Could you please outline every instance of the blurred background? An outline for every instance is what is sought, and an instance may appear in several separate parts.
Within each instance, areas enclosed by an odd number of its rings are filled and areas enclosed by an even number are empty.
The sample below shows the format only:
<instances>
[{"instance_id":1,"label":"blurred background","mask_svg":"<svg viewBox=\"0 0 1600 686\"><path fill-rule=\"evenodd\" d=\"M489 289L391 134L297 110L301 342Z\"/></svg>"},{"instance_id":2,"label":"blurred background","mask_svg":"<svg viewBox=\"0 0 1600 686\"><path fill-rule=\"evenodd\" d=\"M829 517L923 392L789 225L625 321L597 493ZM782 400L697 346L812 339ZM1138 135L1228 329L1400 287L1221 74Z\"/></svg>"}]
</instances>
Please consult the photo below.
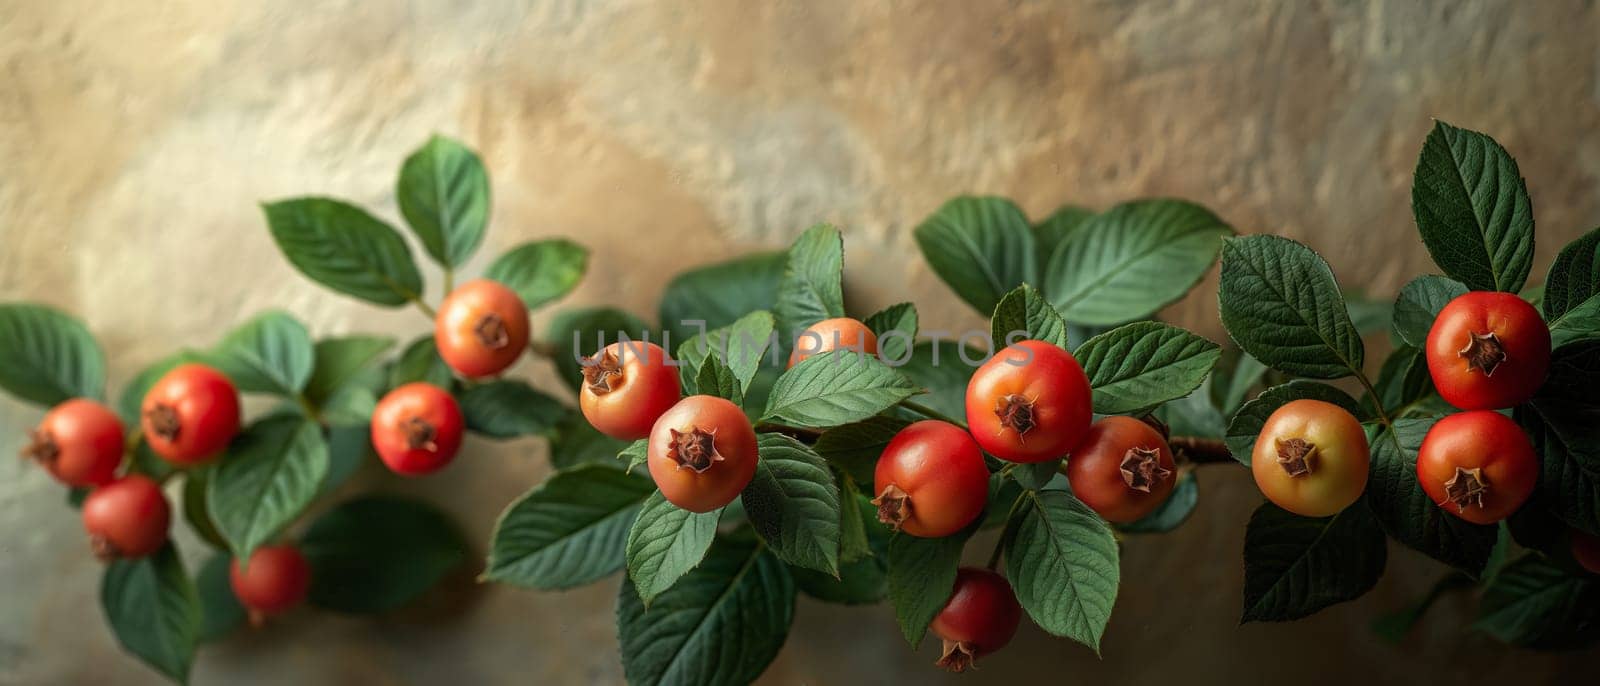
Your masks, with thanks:
<instances>
[{"instance_id":1,"label":"blurred background","mask_svg":"<svg viewBox=\"0 0 1600 686\"><path fill-rule=\"evenodd\" d=\"M339 2L0 0L0 301L44 301L83 317L108 351L112 388L175 348L205 346L264 307L288 308L320 335L372 330L410 339L430 326L413 309L380 310L331 293L296 275L271 242L257 202L303 193L347 197L397 222L393 178L403 157L435 131L459 138L482 153L493 183L493 220L475 268L508 246L540 236L570 236L593 249L588 278L564 304L615 304L652 318L661 288L680 269L786 243L802 229L824 219L845 228L847 292L856 312L914 299L928 328L964 329L982 322L925 267L909 232L947 197L965 193L1009 195L1036 218L1067 202L1100 208L1141 195L1179 196L1207 205L1242 232L1290 235L1325 253L1342 283L1384 297L1432 265L1412 226L1409 189L1415 157L1434 117L1492 134L1517 157L1534 201L1539 235L1536 282L1559 247L1600 222L1600 4L1587 0L1524 2L1325 2L705 1ZM1122 586L1101 656L1027 626L1014 644L961 682L1010 683L1026 678L1093 683L1593 682L1600 655L1515 652L1465 630L1474 602L1451 595L1398 647L1376 638L1368 623L1422 595L1445 569L1408 550L1392 546L1388 572L1372 594L1294 624L1240 626L1243 528L1260 498L1246 469L1203 469L1201 509L1178 532L1125 545ZM621 683L614 628L614 581L558 595L476 584L466 574L416 608L376 620L307 612L201 650L195 683ZM159 677L119 652L98 608L99 570L60 488L41 470L4 458L0 475L0 683L156 684ZM840 608L802 599L788 646L762 679L769 684L941 683L933 641L909 651L888 607ZM498 512L548 471L543 441L476 442L442 475L414 483L370 473L370 487L427 496L454 515L481 552ZM1162 316L1220 341L1214 276ZM40 412L0 398L0 454L15 454ZM527 360L513 373L564 394L547 364Z\"/></svg>"}]
</instances>

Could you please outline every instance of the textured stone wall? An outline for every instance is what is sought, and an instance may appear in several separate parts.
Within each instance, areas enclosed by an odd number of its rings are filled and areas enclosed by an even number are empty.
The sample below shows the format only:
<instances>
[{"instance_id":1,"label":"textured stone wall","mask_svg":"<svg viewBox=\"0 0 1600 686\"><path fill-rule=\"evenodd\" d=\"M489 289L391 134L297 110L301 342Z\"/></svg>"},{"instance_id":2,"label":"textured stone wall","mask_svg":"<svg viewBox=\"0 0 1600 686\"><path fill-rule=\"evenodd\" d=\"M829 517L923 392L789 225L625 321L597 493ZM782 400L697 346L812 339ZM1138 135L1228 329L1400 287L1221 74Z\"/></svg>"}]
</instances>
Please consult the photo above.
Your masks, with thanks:
<instances>
[{"instance_id":1,"label":"textured stone wall","mask_svg":"<svg viewBox=\"0 0 1600 686\"><path fill-rule=\"evenodd\" d=\"M413 311L377 311L300 280L270 244L256 202L298 193L351 197L394 219L393 174L405 152L438 130L481 149L494 181L493 229L481 255L539 236L572 235L595 249L589 278L567 304L614 303L646 314L675 270L786 242L805 226L826 219L846 228L850 297L860 311L913 298L929 325L959 329L977 322L917 258L909 229L953 193L1007 194L1038 216L1065 202L1102 207L1133 196L1174 195L1206 203L1242 231L1291 235L1325 252L1343 282L1387 295L1430 264L1409 219L1409 173L1432 116L1492 133L1520 159L1539 219L1538 275L1561 244L1600 223L1600 10L1592 0L1522 2L1324 1L1025 2L721 1L324 2L0 0L0 300L43 300L83 316L107 347L114 386L172 348L210 344L221 330L268 306L296 311L321 335L365 329L414 336L426 325ZM1443 570L1407 550L1393 549L1389 573L1370 596L1297 624L1238 627L1243 526L1259 498L1243 470L1204 471L1202 510L1175 536L1131 541L1103 657L1030 629L966 683L1004 683L1031 674L1074 683L1346 683L1357 680L1575 682L1593 678L1595 656L1541 656L1504 650L1463 631L1472 603L1451 597L1399 648L1375 639L1366 623L1419 595ZM612 627L613 583L557 595L474 585L466 578L422 607L379 621L306 613L263 631L243 633L201 653L196 683L615 683L621 680ZM155 683L154 676L118 654L97 607L98 570L57 487L39 471L0 459L0 683ZM802 601L790 643L763 680L769 683L936 683L930 649L907 651L886 608L846 609ZM466 457L440 477L413 483L371 474L373 487L426 495L443 504L481 545L501 507L547 472L541 442L472 443ZM1213 279L1165 315L1218 339ZM0 399L0 454L14 451L38 412ZM546 366L527 361L518 372L558 389Z\"/></svg>"}]
</instances>

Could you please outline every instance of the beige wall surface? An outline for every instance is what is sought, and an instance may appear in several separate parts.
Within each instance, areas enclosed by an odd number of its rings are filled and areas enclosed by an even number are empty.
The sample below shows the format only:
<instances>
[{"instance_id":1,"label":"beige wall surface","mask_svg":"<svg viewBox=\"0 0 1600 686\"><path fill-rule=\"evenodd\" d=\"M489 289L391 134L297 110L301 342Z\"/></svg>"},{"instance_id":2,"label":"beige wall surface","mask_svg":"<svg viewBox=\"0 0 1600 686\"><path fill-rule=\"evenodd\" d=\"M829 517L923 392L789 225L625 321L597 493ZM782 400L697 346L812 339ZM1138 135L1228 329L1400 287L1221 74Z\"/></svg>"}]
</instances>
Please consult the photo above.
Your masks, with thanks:
<instances>
[{"instance_id":1,"label":"beige wall surface","mask_svg":"<svg viewBox=\"0 0 1600 686\"><path fill-rule=\"evenodd\" d=\"M1519 158L1539 219L1537 278L1560 245L1600 223L1600 9L1590 0L1522 2L1318 1L1029 2L717 1L332 2L0 0L0 301L43 300L85 318L108 351L113 388L173 348L211 344L222 330L269 306L291 309L322 335L361 330L415 336L427 325L413 310L381 311L329 293L297 276L272 246L256 202L305 192L349 197L394 220L393 175L404 154L437 130L481 149L494 183L493 229L480 256L535 237L573 236L595 250L588 278L566 304L612 303L646 314L675 270L783 243L823 219L845 226L851 300L863 311L910 298L931 327L958 329L977 323L918 257L909 230L951 194L1007 194L1036 216L1068 201L1100 208L1134 196L1175 195L1205 203L1242 231L1291 235L1326 253L1341 281L1385 295L1432 266L1414 231L1408 204L1411 167L1433 117L1492 133ZM1126 544L1123 584L1101 657L1030 628L965 683L1145 683L1594 683L1596 655L1549 656L1507 650L1465 630L1473 602L1450 597L1398 648L1376 639L1367 623L1420 595L1444 570L1411 551L1393 547L1389 572L1369 596L1296 624L1238 626L1243 528L1259 497L1244 470L1207 468L1201 511L1176 534ZM304 612L259 632L243 632L202 652L194 673L198 684L619 683L613 623L614 581L567 593L535 593L463 580L414 609L377 620ZM158 679L118 651L97 608L98 570L58 487L37 469L0 459L0 683L149 684ZM771 684L942 683L929 648L907 650L887 608L840 608L802 600L789 644L762 680ZM425 495L450 510L481 549L499 509L549 471L542 442L470 443L467 455L439 477L411 482L369 474L370 487ZM1221 341L1213 278L1164 316ZM14 453L38 411L0 399L0 453ZM516 372L555 392L561 388L545 364L527 361Z\"/></svg>"}]
</instances>

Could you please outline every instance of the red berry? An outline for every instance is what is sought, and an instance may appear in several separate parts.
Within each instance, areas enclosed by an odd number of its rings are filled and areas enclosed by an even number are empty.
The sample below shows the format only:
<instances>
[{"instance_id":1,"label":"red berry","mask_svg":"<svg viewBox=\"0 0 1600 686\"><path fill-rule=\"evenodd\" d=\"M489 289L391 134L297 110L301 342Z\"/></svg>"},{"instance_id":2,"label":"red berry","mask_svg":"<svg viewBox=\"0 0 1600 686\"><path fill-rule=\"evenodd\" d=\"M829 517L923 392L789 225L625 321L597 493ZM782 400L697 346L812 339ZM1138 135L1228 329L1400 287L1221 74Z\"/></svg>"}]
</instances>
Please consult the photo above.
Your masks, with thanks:
<instances>
[{"instance_id":1,"label":"red berry","mask_svg":"<svg viewBox=\"0 0 1600 686\"><path fill-rule=\"evenodd\" d=\"M260 625L265 617L281 613L297 605L304 600L309 589L311 577L310 566L297 548L291 545L282 545L257 548L243 567L236 558L230 566L230 581L234 593L244 607L249 610L252 624Z\"/></svg>"},{"instance_id":2,"label":"red berry","mask_svg":"<svg viewBox=\"0 0 1600 686\"><path fill-rule=\"evenodd\" d=\"M805 329L797 338L795 347L788 362L788 366L792 367L809 357L833 350L844 350L859 351L863 355L875 355L878 351L876 335L863 323L853 318L842 317L823 320Z\"/></svg>"},{"instance_id":3,"label":"red berry","mask_svg":"<svg viewBox=\"0 0 1600 686\"><path fill-rule=\"evenodd\" d=\"M82 505L82 517L85 529L89 533L93 552L102 560L144 557L157 551L167 542L170 519L170 507L159 485L148 477L135 474L96 488L86 497Z\"/></svg>"},{"instance_id":4,"label":"red berry","mask_svg":"<svg viewBox=\"0 0 1600 686\"><path fill-rule=\"evenodd\" d=\"M726 505L736 498L754 476L758 460L757 439L751 423L740 408L727 400L713 396L698 395L685 398L659 417L649 436L647 459L649 472L665 498L679 508L699 513L708 512Z\"/></svg>"},{"instance_id":5,"label":"red berry","mask_svg":"<svg viewBox=\"0 0 1600 686\"><path fill-rule=\"evenodd\" d=\"M457 402L449 393L438 387L424 382L412 382L393 389L381 399L373 412L370 428L373 446L385 464L394 472L408 476L420 476L439 470L454 460L462 441L463 417Z\"/></svg>"},{"instance_id":6,"label":"red berry","mask_svg":"<svg viewBox=\"0 0 1600 686\"><path fill-rule=\"evenodd\" d=\"M874 486L880 521L906 533L921 537L943 537L961 530L982 514L987 503L989 474L980 450L967 432L947 422L928 420L911 424L897 433L884 450L876 464Z\"/></svg>"},{"instance_id":7,"label":"red berry","mask_svg":"<svg viewBox=\"0 0 1600 686\"><path fill-rule=\"evenodd\" d=\"M77 398L62 403L52 408L32 434L32 443L23 450L23 455L36 460L58 480L70 486L81 487L102 485L113 481L115 471L121 463L125 448L123 427L117 416L103 405L89 399Z\"/></svg>"},{"instance_id":8,"label":"red berry","mask_svg":"<svg viewBox=\"0 0 1600 686\"><path fill-rule=\"evenodd\" d=\"M1156 509L1169 497L1177 481L1173 456L1168 445L1159 432L1143 421L1123 416L1105 417L1092 425L1086 438L1072 453L1067 462L1067 475L1073 494L1108 521L1122 523L1135 522Z\"/></svg>"},{"instance_id":9,"label":"red berry","mask_svg":"<svg viewBox=\"0 0 1600 686\"><path fill-rule=\"evenodd\" d=\"M964 567L959 570L952 594L946 605L932 621L930 629L943 640L943 654L936 664L950 671L959 673L974 666L975 660L1003 648L1015 635L1021 619L1021 609L1009 584L1001 575L987 569Z\"/></svg>"},{"instance_id":10,"label":"red berry","mask_svg":"<svg viewBox=\"0 0 1600 686\"><path fill-rule=\"evenodd\" d=\"M467 377L488 377L499 373L518 361L528 343L530 328L527 308L515 291L495 281L480 279L465 283L445 298L438 311L435 321L435 340L440 357L453 369Z\"/></svg>"},{"instance_id":11,"label":"red berry","mask_svg":"<svg viewBox=\"0 0 1600 686\"><path fill-rule=\"evenodd\" d=\"M197 464L215 456L224 450L239 430L241 418L239 395L234 385L225 375L206 365L190 363L176 367L161 377L147 392L142 404L141 423L144 439L154 452L170 462L182 466Z\"/></svg>"},{"instance_id":12,"label":"red berry","mask_svg":"<svg viewBox=\"0 0 1600 686\"><path fill-rule=\"evenodd\" d=\"M635 440L649 436L657 419L678 402L681 396L678 367L669 366L666 352L658 345L641 342L620 342L609 345L587 361L583 371L585 379L580 395L580 406L584 415L594 428L607 435L622 440Z\"/></svg>"},{"instance_id":13,"label":"red berry","mask_svg":"<svg viewBox=\"0 0 1600 686\"><path fill-rule=\"evenodd\" d=\"M1356 418L1338 405L1318 400L1300 399L1284 404L1270 415L1258 435L1252 455L1251 467L1258 487L1271 502L1287 511L1307 517L1321 517L1336 514L1355 502L1365 490L1370 468L1370 452L1364 431Z\"/></svg>"},{"instance_id":14,"label":"red berry","mask_svg":"<svg viewBox=\"0 0 1600 686\"><path fill-rule=\"evenodd\" d=\"M1430 374L1441 397L1454 406L1467 410L1503 409L1515 406L1531 398L1545 379L1551 356L1551 339L1548 327L1531 304L1514 294L1494 292L1473 292L1457 297L1440 310L1427 337L1426 354Z\"/></svg>"},{"instance_id":15,"label":"red berry","mask_svg":"<svg viewBox=\"0 0 1600 686\"><path fill-rule=\"evenodd\" d=\"M1049 343L1031 340L1011 345L974 371L966 392L966 415L973 436L984 450L1002 459L1022 463L1043 462L1064 456L1079 444L1088 431L1091 420L1091 394L1087 377L1071 353Z\"/></svg>"},{"instance_id":16,"label":"red berry","mask_svg":"<svg viewBox=\"0 0 1600 686\"><path fill-rule=\"evenodd\" d=\"M1438 420L1425 436L1418 453L1417 476L1424 491L1447 512L1472 523L1489 524L1501 521L1519 509L1531 495L1537 483L1540 465L1528 437L1514 421L1496 412L1480 410L1451 415Z\"/></svg>"}]
</instances>

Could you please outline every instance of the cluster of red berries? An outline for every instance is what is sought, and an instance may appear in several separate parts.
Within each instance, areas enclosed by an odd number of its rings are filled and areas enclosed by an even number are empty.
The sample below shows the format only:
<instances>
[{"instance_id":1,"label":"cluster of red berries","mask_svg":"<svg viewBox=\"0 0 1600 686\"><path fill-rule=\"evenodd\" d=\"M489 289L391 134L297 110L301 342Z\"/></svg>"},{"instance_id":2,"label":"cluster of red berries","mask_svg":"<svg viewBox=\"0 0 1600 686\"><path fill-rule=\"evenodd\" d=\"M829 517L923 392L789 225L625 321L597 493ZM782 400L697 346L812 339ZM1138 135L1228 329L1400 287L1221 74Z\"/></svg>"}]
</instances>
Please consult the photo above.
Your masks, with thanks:
<instances>
[{"instance_id":1,"label":"cluster of red berries","mask_svg":"<svg viewBox=\"0 0 1600 686\"><path fill-rule=\"evenodd\" d=\"M1176 482L1173 455L1162 434L1141 420L1112 416L1093 423L1091 392L1086 374L1070 352L1049 343L1029 339L1012 345L975 370L965 395L969 430L944 421L924 420L903 428L886 447L876 463L874 493L880 521L905 535L934 538L952 535L971 525L986 509L990 474L984 453L1012 463L1042 463L1069 455L1066 475L1077 496L1109 521L1130 523L1150 513L1170 495ZM647 439L647 466L666 500L688 511L707 512L731 503L752 479L758 459L756 433L742 410L729 400L701 394L680 399L679 377L660 347L646 342L613 343L586 361L580 405L588 421L603 433L622 440ZM946 642L940 665L957 672L968 668L975 659L1005 646L1017 629L1022 611L1007 580L988 569L962 568L951 597L930 628ZM789 366L822 352L843 349L875 355L878 341L869 328L857 319L838 318L821 321L800 334Z\"/></svg>"},{"instance_id":2,"label":"cluster of red berries","mask_svg":"<svg viewBox=\"0 0 1600 686\"><path fill-rule=\"evenodd\" d=\"M129 448L122 422L109 408L93 400L75 397L52 408L32 434L32 443L23 451L68 486L91 489L81 505L82 520L95 555L103 560L145 558L167 544L172 509L158 481L137 472L116 476ZM233 383L223 374L207 365L191 363L174 367L149 388L141 404L140 435L152 452L175 467L190 467L208 462L221 455L239 430L241 419L239 395ZM305 598L311 572L303 556L292 545L258 548L243 568L235 561L231 579L235 594L256 620L289 609Z\"/></svg>"}]
</instances>

